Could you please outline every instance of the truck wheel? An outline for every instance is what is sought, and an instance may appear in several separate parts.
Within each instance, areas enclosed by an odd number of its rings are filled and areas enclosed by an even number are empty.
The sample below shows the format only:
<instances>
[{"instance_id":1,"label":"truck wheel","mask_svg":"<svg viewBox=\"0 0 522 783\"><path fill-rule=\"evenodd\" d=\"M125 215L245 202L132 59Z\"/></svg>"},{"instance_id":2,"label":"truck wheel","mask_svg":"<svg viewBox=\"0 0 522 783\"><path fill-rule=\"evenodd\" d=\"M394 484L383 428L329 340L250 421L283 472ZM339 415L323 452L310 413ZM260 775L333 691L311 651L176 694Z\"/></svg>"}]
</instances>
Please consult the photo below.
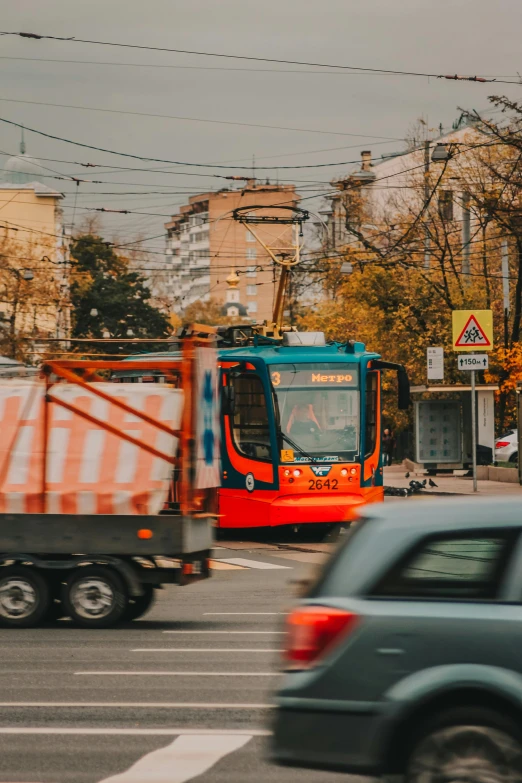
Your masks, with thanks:
<instances>
[{"instance_id":1,"label":"truck wheel","mask_svg":"<svg viewBox=\"0 0 522 783\"><path fill-rule=\"evenodd\" d=\"M130 597L123 616L123 621L130 621L135 620L143 616L150 608L154 602L155 598L155 592L152 585L143 585L144 592L142 596L134 597Z\"/></svg>"},{"instance_id":2,"label":"truck wheel","mask_svg":"<svg viewBox=\"0 0 522 783\"><path fill-rule=\"evenodd\" d=\"M70 617L77 625L93 628L105 628L113 626L122 618L128 603L128 595L125 585L117 572L110 568L102 566L85 566L72 572L62 590L62 602L64 609L64 614Z\"/></svg>"},{"instance_id":3,"label":"truck wheel","mask_svg":"<svg viewBox=\"0 0 522 783\"><path fill-rule=\"evenodd\" d=\"M37 571L31 568L22 566L13 566L0 569L0 624L14 627L34 627L44 619L50 602L49 589L45 580Z\"/></svg>"},{"instance_id":4,"label":"truck wheel","mask_svg":"<svg viewBox=\"0 0 522 783\"><path fill-rule=\"evenodd\" d=\"M477 708L448 711L436 717L431 726L420 732L421 736L408 757L406 783L432 783L460 781L472 781L494 783L505 783L522 780L522 747L519 730L511 720L489 710Z\"/></svg>"}]
</instances>

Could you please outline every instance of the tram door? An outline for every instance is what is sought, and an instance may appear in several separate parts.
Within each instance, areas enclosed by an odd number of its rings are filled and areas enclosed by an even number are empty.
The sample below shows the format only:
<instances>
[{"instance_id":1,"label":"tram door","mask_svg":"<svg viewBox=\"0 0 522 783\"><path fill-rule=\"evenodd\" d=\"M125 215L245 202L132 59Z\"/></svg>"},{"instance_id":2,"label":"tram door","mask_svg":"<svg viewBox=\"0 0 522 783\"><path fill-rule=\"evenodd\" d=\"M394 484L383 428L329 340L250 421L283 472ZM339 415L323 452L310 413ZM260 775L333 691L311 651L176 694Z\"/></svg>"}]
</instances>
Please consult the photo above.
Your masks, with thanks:
<instances>
[{"instance_id":1,"label":"tram door","mask_svg":"<svg viewBox=\"0 0 522 783\"><path fill-rule=\"evenodd\" d=\"M258 372L246 370L242 371L230 371L225 375L228 401L224 406L223 419L223 449L222 458L223 470L222 487L220 491L220 526L229 527L261 526L269 524L269 505L277 493L277 475L273 462L276 451L275 433L271 424L273 418L269 415L270 393Z\"/></svg>"}]
</instances>

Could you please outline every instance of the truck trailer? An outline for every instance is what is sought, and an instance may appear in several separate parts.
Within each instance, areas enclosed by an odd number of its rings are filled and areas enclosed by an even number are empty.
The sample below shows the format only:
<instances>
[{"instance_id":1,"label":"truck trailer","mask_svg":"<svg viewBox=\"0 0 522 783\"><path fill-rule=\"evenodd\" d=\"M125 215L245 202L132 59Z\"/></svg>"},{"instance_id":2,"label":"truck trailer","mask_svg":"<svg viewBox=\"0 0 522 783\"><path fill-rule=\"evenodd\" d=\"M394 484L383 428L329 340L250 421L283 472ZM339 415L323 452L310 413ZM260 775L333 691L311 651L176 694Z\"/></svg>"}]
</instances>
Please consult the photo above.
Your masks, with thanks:
<instances>
[{"instance_id":1,"label":"truck trailer","mask_svg":"<svg viewBox=\"0 0 522 783\"><path fill-rule=\"evenodd\" d=\"M121 361L73 359L49 360L43 364L40 378L0 380L0 626L30 627L64 616L83 627L105 628L141 617L151 606L156 590L166 584L186 585L210 577L210 558L217 515L217 493L221 472L219 457L219 391L215 345L211 338L187 336L182 340L181 361L174 366L158 360L156 368L165 377L163 384L112 384L107 380ZM129 362L137 371L152 368L137 357Z\"/></svg>"}]
</instances>

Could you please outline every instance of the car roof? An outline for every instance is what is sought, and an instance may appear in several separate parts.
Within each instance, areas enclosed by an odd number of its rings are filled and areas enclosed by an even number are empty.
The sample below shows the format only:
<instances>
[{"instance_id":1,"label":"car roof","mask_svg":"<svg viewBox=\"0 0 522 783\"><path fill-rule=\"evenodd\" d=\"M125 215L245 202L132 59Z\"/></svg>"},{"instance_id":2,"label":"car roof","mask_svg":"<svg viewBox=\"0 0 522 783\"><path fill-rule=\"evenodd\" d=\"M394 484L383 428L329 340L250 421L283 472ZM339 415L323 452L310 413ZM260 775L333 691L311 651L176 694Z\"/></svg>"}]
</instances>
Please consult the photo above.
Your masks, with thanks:
<instances>
[{"instance_id":1,"label":"car roof","mask_svg":"<svg viewBox=\"0 0 522 783\"><path fill-rule=\"evenodd\" d=\"M513 527L522 526L522 505L519 498L506 498L502 496L477 497L469 496L454 498L447 498L434 500L420 497L401 501L384 502L383 504L371 504L360 511L361 517L384 524L386 528L413 528L416 535L420 532L434 532L477 529L496 527Z\"/></svg>"}]
</instances>

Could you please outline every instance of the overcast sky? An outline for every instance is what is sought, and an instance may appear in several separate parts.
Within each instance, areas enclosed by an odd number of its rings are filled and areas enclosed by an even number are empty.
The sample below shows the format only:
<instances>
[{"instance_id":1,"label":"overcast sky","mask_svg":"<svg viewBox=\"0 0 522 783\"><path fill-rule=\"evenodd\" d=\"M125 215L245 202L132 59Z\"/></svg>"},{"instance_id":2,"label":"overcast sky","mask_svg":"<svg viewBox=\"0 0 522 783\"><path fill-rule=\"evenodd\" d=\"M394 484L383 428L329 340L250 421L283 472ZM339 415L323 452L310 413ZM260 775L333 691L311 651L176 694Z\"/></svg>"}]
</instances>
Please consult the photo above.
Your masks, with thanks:
<instances>
[{"instance_id":1,"label":"overcast sky","mask_svg":"<svg viewBox=\"0 0 522 783\"><path fill-rule=\"evenodd\" d=\"M433 129L442 123L448 130L462 107L485 110L489 94L504 94L522 100L522 86L466 84L433 79L369 74L310 72L311 68L52 41L37 41L0 36L0 116L55 135L112 150L170 160L249 166L254 154L258 166L280 166L357 160L362 149L371 149L374 156L401 148L406 129L421 115ZM521 67L522 2L518 0L318 0L79 0L3 0L0 28L44 34L283 59L423 72L477 74L516 79ZM158 215L105 216L104 225L108 237L118 230L122 238L160 234L164 220L192 192L220 187L222 180L187 175L209 173L211 169L169 168L167 174L113 171L112 165L150 169L158 166L87 150L27 133L28 154L62 161L102 163L107 169L84 169L69 163L44 162L57 172L103 180L103 185L80 185L75 222L79 224L88 207L125 208ZM322 191L331 177L347 170L348 166L316 169L260 171L260 175L298 183L304 196ZM7 98L103 109L296 128L303 131L229 125L8 102ZM15 153L19 144L19 130L0 123L0 151ZM76 186L48 178L45 183L71 193ZM67 197L66 221L72 220L72 196ZM158 251L164 246L159 238L148 245ZM146 191L169 191L167 195ZM42 62L52 60L85 62Z\"/></svg>"}]
</instances>

